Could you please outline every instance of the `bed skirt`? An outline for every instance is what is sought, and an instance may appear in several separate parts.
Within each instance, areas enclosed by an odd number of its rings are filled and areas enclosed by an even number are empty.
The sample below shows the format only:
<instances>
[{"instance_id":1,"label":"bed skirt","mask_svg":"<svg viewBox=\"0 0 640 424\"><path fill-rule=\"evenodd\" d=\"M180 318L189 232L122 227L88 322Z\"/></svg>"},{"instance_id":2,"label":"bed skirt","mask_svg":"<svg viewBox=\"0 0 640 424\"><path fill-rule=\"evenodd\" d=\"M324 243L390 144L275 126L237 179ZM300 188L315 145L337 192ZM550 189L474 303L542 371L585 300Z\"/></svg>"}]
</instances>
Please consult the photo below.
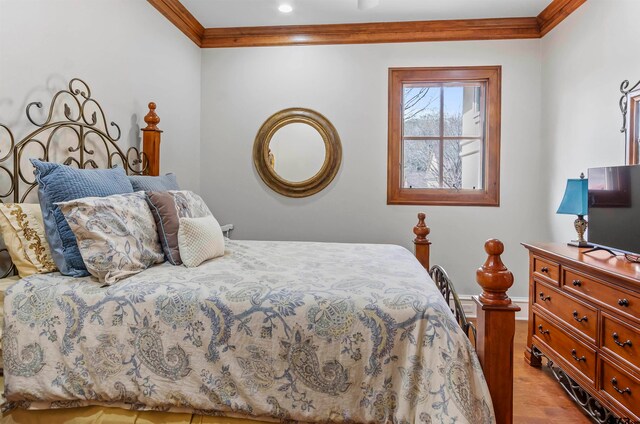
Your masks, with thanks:
<instances>
[{"instance_id":1,"label":"bed skirt","mask_svg":"<svg viewBox=\"0 0 640 424\"><path fill-rule=\"evenodd\" d=\"M172 424L258 424L267 422L240 418L219 417L180 413L149 411L136 411L110 407L89 406L78 408L47 410L35 410L15 409L2 415L1 424L39 424L43 423L52 424L91 424L95 423L104 424L155 424L159 423Z\"/></svg>"}]
</instances>

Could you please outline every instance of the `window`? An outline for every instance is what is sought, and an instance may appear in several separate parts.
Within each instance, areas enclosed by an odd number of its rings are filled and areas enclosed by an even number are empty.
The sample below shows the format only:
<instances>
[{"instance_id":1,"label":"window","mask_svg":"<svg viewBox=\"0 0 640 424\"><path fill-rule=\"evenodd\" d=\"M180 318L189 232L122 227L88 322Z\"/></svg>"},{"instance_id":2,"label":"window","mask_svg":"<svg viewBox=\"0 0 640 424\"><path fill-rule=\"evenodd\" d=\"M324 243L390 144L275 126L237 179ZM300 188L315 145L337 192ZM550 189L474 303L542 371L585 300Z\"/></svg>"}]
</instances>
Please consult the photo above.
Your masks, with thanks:
<instances>
[{"instance_id":1,"label":"window","mask_svg":"<svg viewBox=\"0 0 640 424\"><path fill-rule=\"evenodd\" d=\"M389 135L388 158L388 204L467 205L499 206L500 99L501 91L501 66L488 67L438 68L393 68L389 70Z\"/></svg>"}]
</instances>

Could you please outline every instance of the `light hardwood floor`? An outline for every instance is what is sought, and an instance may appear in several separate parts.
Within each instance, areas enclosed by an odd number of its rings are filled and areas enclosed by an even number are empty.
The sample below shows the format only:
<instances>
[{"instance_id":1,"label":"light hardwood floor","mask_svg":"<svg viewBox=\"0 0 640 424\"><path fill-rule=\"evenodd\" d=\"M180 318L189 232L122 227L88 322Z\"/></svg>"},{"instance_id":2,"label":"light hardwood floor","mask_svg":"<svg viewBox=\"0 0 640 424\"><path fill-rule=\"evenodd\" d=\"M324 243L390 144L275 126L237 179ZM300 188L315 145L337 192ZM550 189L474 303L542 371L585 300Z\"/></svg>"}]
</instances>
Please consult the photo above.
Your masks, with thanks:
<instances>
[{"instance_id":1,"label":"light hardwood floor","mask_svg":"<svg viewBox=\"0 0 640 424\"><path fill-rule=\"evenodd\" d=\"M541 368L530 367L524 360L524 352L526 345L527 321L517 321L514 348L514 424L547 424L554 423L587 424L592 422L573 401L555 379L545 365Z\"/></svg>"}]
</instances>

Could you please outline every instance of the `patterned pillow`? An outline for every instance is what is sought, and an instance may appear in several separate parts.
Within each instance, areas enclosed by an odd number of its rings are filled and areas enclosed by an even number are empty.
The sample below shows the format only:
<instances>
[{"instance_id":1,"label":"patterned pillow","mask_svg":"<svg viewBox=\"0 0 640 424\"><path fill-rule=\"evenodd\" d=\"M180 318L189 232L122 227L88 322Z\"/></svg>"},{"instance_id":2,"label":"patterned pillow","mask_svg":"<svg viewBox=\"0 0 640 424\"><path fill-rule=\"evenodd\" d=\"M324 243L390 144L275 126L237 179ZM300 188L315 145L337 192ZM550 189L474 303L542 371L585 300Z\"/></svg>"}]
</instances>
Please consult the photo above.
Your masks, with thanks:
<instances>
[{"instance_id":1,"label":"patterned pillow","mask_svg":"<svg viewBox=\"0 0 640 424\"><path fill-rule=\"evenodd\" d=\"M164 261L164 256L160 245L154 220L147 204L145 192L136 192L128 194L114 195L106 197L93 197L57 203L78 241L79 250L89 272L103 283L112 284L119 280L142 271L150 266Z\"/></svg>"},{"instance_id":2,"label":"patterned pillow","mask_svg":"<svg viewBox=\"0 0 640 424\"><path fill-rule=\"evenodd\" d=\"M180 218L180 222L178 236L180 254L183 264L187 267L196 267L207 260L222 256L224 255L225 246L223 233L218 222L212 215L199 218Z\"/></svg>"},{"instance_id":3,"label":"patterned pillow","mask_svg":"<svg viewBox=\"0 0 640 424\"><path fill-rule=\"evenodd\" d=\"M202 199L196 194L190 191L168 191L164 192L147 192L149 206L153 215L158 230L158 234L166 259L173 265L181 265L182 261L179 246L178 235L180 224L180 218L186 217L193 218L198 218L212 215L209 209Z\"/></svg>"},{"instance_id":4,"label":"patterned pillow","mask_svg":"<svg viewBox=\"0 0 640 424\"><path fill-rule=\"evenodd\" d=\"M36 179L39 185L38 192L43 217L46 236L50 246L53 259L62 274L76 277L80 277L89 275L79 251L76 239L63 215L55 204L85 197L103 197L115 194L132 193L133 189L125 172L122 168L83 170L60 164L39 161L35 159L30 159L35 168Z\"/></svg>"},{"instance_id":5,"label":"patterned pillow","mask_svg":"<svg viewBox=\"0 0 640 424\"><path fill-rule=\"evenodd\" d=\"M180 190L175 174L171 173L161 176L148 176L132 175L128 177L133 187L133 191L157 191Z\"/></svg>"},{"instance_id":6,"label":"patterned pillow","mask_svg":"<svg viewBox=\"0 0 640 424\"><path fill-rule=\"evenodd\" d=\"M40 204L15 204L0 204L0 229L7 250L21 278L40 273L45 273L57 271L57 267L53 261L48 243L46 239Z\"/></svg>"}]
</instances>

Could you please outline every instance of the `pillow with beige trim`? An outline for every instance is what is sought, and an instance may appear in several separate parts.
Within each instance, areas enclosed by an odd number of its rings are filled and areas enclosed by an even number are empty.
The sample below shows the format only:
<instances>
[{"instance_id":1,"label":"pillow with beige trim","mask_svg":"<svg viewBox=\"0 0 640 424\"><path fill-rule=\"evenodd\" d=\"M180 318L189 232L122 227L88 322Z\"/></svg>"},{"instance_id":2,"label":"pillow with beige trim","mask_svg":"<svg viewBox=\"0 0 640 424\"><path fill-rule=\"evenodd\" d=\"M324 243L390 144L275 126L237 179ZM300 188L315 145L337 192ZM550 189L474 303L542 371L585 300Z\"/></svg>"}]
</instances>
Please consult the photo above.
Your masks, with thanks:
<instances>
[{"instance_id":1,"label":"pillow with beige trim","mask_svg":"<svg viewBox=\"0 0 640 424\"><path fill-rule=\"evenodd\" d=\"M56 204L60 209L77 240L80 253L88 271L102 282L110 285L128 276L139 273L150 266L164 261L164 256L159 241L154 219L149 209L144 191L124 194L118 194L105 197L89 197Z\"/></svg>"},{"instance_id":2,"label":"pillow with beige trim","mask_svg":"<svg viewBox=\"0 0 640 424\"><path fill-rule=\"evenodd\" d=\"M41 209L39 204L17 203L0 204L0 230L7 250L21 278L36 274L54 272L57 268L52 258L50 248L46 238Z\"/></svg>"}]
</instances>

